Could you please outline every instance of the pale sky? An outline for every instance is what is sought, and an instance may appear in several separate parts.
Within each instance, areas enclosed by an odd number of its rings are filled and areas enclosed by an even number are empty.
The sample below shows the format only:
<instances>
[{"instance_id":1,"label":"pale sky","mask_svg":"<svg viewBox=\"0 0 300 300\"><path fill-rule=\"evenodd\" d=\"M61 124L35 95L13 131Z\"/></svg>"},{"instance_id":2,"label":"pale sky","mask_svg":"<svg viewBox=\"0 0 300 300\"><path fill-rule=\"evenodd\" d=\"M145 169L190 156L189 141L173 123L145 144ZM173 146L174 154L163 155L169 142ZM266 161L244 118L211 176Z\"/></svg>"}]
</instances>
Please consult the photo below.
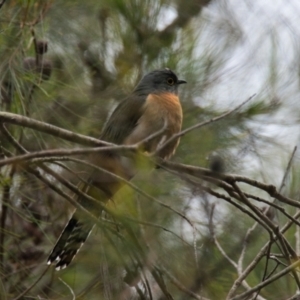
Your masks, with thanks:
<instances>
[{"instance_id":1,"label":"pale sky","mask_svg":"<svg viewBox=\"0 0 300 300\"><path fill-rule=\"evenodd\" d=\"M258 99L263 99L268 103L277 98L284 104L279 113L272 115L263 115L250 125L259 134L266 137L275 138L284 150L281 155L283 160L287 160L294 146L299 144L300 132L298 122L300 115L300 29L300 0L294 0L216 0L202 12L207 22L207 35L203 35L199 48L200 55L204 44L209 43L217 48L222 42L222 35L227 42L232 34L230 28L236 30L235 34L238 38L237 42L232 42L232 46L226 49L226 64L215 74L216 82L203 96L201 106L205 106L205 99L210 106L212 101L217 106L225 110L231 108L256 93ZM273 81L273 89L268 78L272 77L269 70L272 64L277 74ZM265 154L261 148L263 155L277 156L275 147L273 153L267 148ZM283 167L281 159L277 157L275 163L279 170Z\"/></svg>"},{"instance_id":2,"label":"pale sky","mask_svg":"<svg viewBox=\"0 0 300 300\"><path fill-rule=\"evenodd\" d=\"M202 16L207 21L206 32L201 32L198 51L200 58L206 50L205 45L210 45L210 49L225 52L222 48L223 43L228 41L232 33L231 29L236 31L237 42L232 41L232 46L226 49L226 64L213 75L215 81L207 91L199 97L199 105L203 107L209 107L213 106L225 111L230 109L244 101L250 96L256 93L259 100L263 100L268 103L276 96L283 105L279 112L274 115L264 114L249 124L257 135L275 140L279 146L267 145L258 149L262 157L262 161L257 160L250 154L236 158L242 165L238 173L274 184L278 187L281 182L286 166L295 145L300 146L300 133L298 121L300 118L300 0L216 0L204 10ZM199 198L195 198L189 217L196 220L205 219L200 203ZM273 91L269 81L270 75L270 67L272 63L278 75L273 84ZM225 209L221 201L215 200L218 204L216 212L223 214ZM299 148L295 159L300 162Z\"/></svg>"}]
</instances>

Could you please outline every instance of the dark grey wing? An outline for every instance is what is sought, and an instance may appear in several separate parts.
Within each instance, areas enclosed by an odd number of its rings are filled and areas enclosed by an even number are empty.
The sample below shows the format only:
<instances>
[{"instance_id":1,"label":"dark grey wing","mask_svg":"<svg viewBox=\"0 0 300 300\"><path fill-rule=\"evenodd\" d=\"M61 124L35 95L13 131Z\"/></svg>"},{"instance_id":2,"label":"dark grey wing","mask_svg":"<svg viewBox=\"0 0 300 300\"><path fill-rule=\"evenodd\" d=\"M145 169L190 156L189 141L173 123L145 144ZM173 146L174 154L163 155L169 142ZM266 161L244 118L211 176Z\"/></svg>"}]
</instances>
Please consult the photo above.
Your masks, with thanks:
<instances>
[{"instance_id":1,"label":"dark grey wing","mask_svg":"<svg viewBox=\"0 0 300 300\"><path fill-rule=\"evenodd\" d=\"M140 96L132 95L120 103L113 112L103 129L100 139L117 144L122 144L123 142L130 134L136 126L138 121L143 113L145 101L145 96Z\"/></svg>"}]
</instances>

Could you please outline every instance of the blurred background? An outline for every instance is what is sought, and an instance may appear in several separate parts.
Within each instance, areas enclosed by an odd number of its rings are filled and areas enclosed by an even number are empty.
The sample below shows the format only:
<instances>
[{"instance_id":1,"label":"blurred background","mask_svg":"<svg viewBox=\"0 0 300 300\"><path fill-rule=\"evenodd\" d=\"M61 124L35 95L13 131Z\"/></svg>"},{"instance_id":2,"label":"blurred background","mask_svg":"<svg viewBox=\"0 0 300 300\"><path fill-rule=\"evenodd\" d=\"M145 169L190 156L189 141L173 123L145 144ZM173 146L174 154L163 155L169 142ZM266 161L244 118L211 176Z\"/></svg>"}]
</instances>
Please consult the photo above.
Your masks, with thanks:
<instances>
[{"instance_id":1,"label":"blurred background","mask_svg":"<svg viewBox=\"0 0 300 300\"><path fill-rule=\"evenodd\" d=\"M252 100L235 113L219 121L192 131L184 136L172 161L209 168L215 171L242 175L280 187L294 148L299 143L300 101L300 26L300 1L236 0L87 0L1 1L0 8L0 110L26 116L82 134L98 137L107 117L117 104L129 94L143 75L154 69L169 67L189 83L180 88L180 97L184 113L183 129L212 118L232 109L255 94ZM192 184L180 177L160 169L138 174L132 182L156 199L156 203L126 187L109 207L133 219L131 226L143 250L143 264L138 263L136 255L138 250L124 229L108 217L105 227L97 226L70 266L57 273L52 267L44 274L46 259L73 209L68 202L31 174L20 168L6 167L1 170L0 245L0 299L203 299L225 299L238 274L237 269L216 245L216 239L231 259L237 262L247 242L243 263L246 267L270 237L259 225L254 228L248 241L245 236L255 221L235 207L205 192L201 186L212 187L207 183ZM71 149L79 145L29 129L7 124L7 128L17 141L28 151L60 148ZM293 278L286 276L263 289L257 299L286 299L296 293L297 289ZM281 192L293 199L299 200L299 155L297 151ZM250 287L261 282L266 267L262 261L246 278ZM8 140L1 134L2 157L19 154ZM300 251L298 226L293 226L286 234L292 244ZM72 182L77 183L74 174L60 165L48 164L56 171ZM285 220L278 217L277 223L282 226ZM244 292L246 287L242 285L237 292ZM292 213L297 209L284 207ZM271 262L270 270L277 265ZM257 204L262 210L265 204ZM264 193L255 191L268 199ZM23 297L23 292L32 286Z\"/></svg>"}]
</instances>

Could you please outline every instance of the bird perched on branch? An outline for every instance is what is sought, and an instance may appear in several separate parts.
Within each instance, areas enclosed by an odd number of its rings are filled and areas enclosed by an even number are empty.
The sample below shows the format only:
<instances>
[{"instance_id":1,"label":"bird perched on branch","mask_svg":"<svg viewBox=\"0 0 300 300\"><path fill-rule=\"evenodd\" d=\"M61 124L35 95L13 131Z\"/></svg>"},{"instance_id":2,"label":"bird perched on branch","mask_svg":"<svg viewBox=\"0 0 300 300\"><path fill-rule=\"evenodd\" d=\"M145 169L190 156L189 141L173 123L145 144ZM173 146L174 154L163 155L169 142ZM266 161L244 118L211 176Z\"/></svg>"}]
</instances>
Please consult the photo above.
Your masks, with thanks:
<instances>
[{"instance_id":1,"label":"bird perched on branch","mask_svg":"<svg viewBox=\"0 0 300 300\"><path fill-rule=\"evenodd\" d=\"M187 82L183 80L179 80L174 72L167 68L153 71L145 75L130 95L118 105L111 115L103 129L100 139L112 143L122 145L133 145L145 140L142 146L142 150L149 153L156 152L157 156L166 159L173 155L179 143L179 138L174 139L169 143L162 147L163 143L181 130L182 120L182 110L178 95L178 86ZM116 192L124 185L120 180L104 171L100 171L99 168L104 169L129 181L135 173L125 161L121 154L111 151L100 152L89 156L89 163L98 167L100 167L96 170L91 168L88 172L89 174L82 191L88 195L95 198L104 204L113 197ZM68 266L88 236L94 226L93 222L89 221L78 209L70 219L49 256L47 264L56 263L56 269L61 269ZM101 209L95 212L97 209L90 204L86 205L84 200L77 196L77 201L92 212L98 218L101 213ZM152 134L153 138L147 139Z\"/></svg>"}]
</instances>

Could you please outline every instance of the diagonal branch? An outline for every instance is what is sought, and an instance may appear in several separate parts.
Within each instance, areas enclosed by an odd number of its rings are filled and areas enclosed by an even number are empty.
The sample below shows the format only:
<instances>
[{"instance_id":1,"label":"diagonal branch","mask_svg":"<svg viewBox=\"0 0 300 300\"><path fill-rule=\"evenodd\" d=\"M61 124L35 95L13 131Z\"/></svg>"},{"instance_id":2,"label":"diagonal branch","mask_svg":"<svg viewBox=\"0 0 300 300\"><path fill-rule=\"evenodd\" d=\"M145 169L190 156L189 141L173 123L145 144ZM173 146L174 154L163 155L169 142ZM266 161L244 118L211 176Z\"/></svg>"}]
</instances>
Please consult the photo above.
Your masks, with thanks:
<instances>
[{"instance_id":1,"label":"diagonal branch","mask_svg":"<svg viewBox=\"0 0 300 300\"><path fill-rule=\"evenodd\" d=\"M199 128L216 122L227 117L228 116L234 113L247 103L254 98L256 94L254 94L245 101L233 109L209 120L194 125L174 135L170 138L162 145L156 150L155 154L157 153L171 142L188 133L189 132Z\"/></svg>"},{"instance_id":2,"label":"diagonal branch","mask_svg":"<svg viewBox=\"0 0 300 300\"><path fill-rule=\"evenodd\" d=\"M28 117L23 116L16 114L5 112L0 112L0 123L8 123L25 127L45 133L67 140L73 142L85 145L94 146L101 146L105 145L108 146L113 144L106 142L87 136L81 134L77 134L73 132L44 122L38 121Z\"/></svg>"},{"instance_id":3,"label":"diagonal branch","mask_svg":"<svg viewBox=\"0 0 300 300\"><path fill-rule=\"evenodd\" d=\"M238 300L247 299L245 298L251 295L255 292L259 290L273 282L278 279L287 274L296 268L300 266L300 260L298 260L292 264L288 267L277 273L277 274L262 282L255 287L241 294L236 296L237 297L230 298L230 300Z\"/></svg>"}]
</instances>

